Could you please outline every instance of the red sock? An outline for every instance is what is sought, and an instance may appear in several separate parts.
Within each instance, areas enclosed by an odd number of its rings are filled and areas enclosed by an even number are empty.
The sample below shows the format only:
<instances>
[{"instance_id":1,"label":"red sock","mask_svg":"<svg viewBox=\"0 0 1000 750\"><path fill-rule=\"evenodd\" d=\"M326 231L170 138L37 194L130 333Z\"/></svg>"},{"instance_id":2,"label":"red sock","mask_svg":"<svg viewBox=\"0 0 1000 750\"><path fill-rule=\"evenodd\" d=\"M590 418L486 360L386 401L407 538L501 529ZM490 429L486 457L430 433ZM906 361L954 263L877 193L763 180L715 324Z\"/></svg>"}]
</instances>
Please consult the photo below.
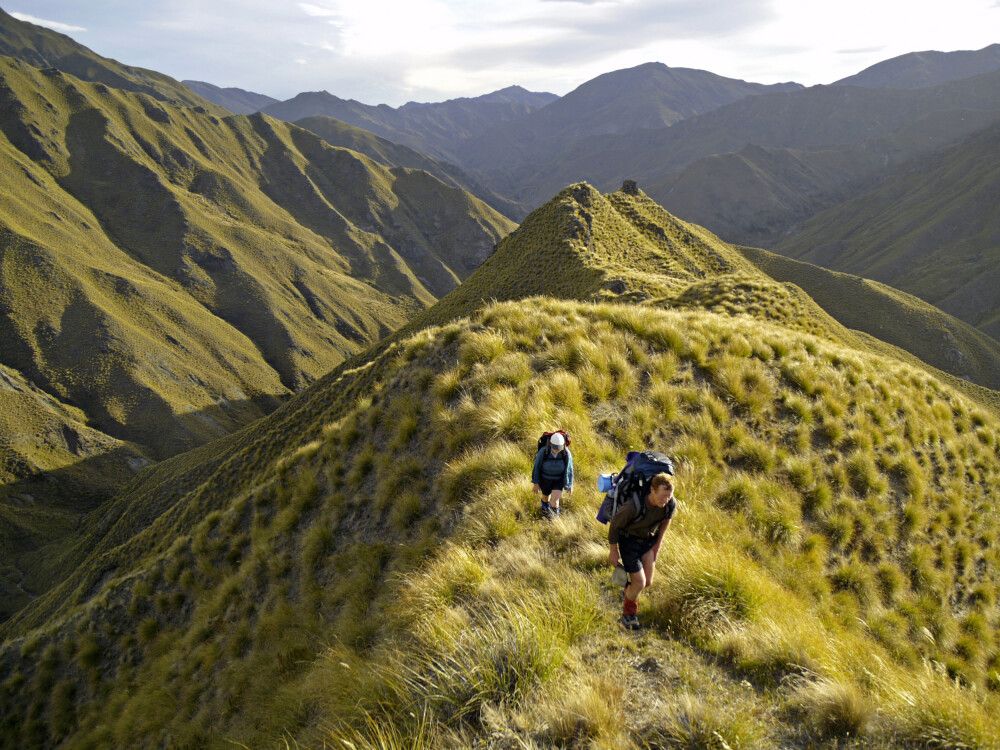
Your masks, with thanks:
<instances>
[{"instance_id":1,"label":"red sock","mask_svg":"<svg viewBox=\"0 0 1000 750\"><path fill-rule=\"evenodd\" d=\"M623 601L623 614L629 616L637 614L637 600L631 600L626 597Z\"/></svg>"}]
</instances>

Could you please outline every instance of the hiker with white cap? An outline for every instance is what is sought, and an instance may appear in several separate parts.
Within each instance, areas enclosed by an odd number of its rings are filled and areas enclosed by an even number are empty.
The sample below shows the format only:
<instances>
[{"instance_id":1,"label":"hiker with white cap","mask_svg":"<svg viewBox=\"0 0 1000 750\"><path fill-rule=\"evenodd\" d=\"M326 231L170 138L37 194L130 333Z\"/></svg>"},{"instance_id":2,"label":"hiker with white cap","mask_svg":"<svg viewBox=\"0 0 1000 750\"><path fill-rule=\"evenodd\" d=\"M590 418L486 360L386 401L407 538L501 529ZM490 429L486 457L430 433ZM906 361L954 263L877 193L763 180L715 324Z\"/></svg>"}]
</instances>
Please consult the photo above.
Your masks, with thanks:
<instances>
[{"instance_id":1,"label":"hiker with white cap","mask_svg":"<svg viewBox=\"0 0 1000 750\"><path fill-rule=\"evenodd\" d=\"M538 451L535 458L532 475L533 489L541 497L541 512L543 517L550 518L560 515L560 501L564 492L571 493L573 483L573 461L569 446L569 436L564 430L553 432L546 432L538 439Z\"/></svg>"}]
</instances>

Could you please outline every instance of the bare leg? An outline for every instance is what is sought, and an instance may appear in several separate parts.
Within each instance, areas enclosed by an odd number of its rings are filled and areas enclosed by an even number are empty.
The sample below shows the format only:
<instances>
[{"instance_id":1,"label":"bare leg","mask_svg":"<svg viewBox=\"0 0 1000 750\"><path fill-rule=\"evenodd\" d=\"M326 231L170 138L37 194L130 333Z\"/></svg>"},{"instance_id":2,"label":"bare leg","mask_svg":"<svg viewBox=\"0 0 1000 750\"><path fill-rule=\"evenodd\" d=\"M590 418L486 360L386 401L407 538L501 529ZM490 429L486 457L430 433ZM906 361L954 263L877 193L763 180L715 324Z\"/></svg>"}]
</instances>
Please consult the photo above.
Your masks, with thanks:
<instances>
[{"instance_id":1,"label":"bare leg","mask_svg":"<svg viewBox=\"0 0 1000 750\"><path fill-rule=\"evenodd\" d=\"M629 583L625 588L625 598L632 601L636 601L640 593L647 586L644 570L640 569L638 572L629 574Z\"/></svg>"},{"instance_id":2,"label":"bare leg","mask_svg":"<svg viewBox=\"0 0 1000 750\"><path fill-rule=\"evenodd\" d=\"M558 509L560 507L559 505L562 494L562 490L553 490L550 495L549 500L551 505L554 509Z\"/></svg>"},{"instance_id":3,"label":"bare leg","mask_svg":"<svg viewBox=\"0 0 1000 750\"><path fill-rule=\"evenodd\" d=\"M645 577L645 587L649 587L652 583L653 579L655 564L655 557L653 551L649 550L641 559L643 570Z\"/></svg>"}]
</instances>

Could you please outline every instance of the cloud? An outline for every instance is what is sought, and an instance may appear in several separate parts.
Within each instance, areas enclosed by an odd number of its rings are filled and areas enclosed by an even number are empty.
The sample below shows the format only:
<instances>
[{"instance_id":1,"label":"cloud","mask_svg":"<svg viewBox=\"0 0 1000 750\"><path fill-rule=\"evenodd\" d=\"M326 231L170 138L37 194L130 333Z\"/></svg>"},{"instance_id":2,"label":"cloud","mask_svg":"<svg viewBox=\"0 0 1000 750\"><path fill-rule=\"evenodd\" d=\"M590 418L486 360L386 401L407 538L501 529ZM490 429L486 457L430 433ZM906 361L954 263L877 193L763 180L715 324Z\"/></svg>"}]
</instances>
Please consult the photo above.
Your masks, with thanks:
<instances>
[{"instance_id":1,"label":"cloud","mask_svg":"<svg viewBox=\"0 0 1000 750\"><path fill-rule=\"evenodd\" d=\"M841 55L871 54L874 53L879 52L885 49L885 45L881 45L877 46L863 47L858 48L840 49L836 50L835 53Z\"/></svg>"},{"instance_id":2,"label":"cloud","mask_svg":"<svg viewBox=\"0 0 1000 750\"><path fill-rule=\"evenodd\" d=\"M13 11L9 14L19 20L48 28L63 33L85 32L87 29L84 27L36 17L25 13Z\"/></svg>"},{"instance_id":3,"label":"cloud","mask_svg":"<svg viewBox=\"0 0 1000 750\"><path fill-rule=\"evenodd\" d=\"M435 62L437 66L453 65L468 70L483 70L505 65L565 67L653 45L695 39L714 40L748 30L771 19L773 14L769 0L732 0L724 9L702 0L636 0L627 4L587 3L570 13L555 0L546 0L547 9L540 13L524 14L492 23L497 33L481 39L473 38L461 47L441 53Z\"/></svg>"},{"instance_id":4,"label":"cloud","mask_svg":"<svg viewBox=\"0 0 1000 750\"><path fill-rule=\"evenodd\" d=\"M303 3L301 2L297 4L301 10L307 15L315 17L324 17L337 16L339 11L326 7L316 5L309 3Z\"/></svg>"}]
</instances>

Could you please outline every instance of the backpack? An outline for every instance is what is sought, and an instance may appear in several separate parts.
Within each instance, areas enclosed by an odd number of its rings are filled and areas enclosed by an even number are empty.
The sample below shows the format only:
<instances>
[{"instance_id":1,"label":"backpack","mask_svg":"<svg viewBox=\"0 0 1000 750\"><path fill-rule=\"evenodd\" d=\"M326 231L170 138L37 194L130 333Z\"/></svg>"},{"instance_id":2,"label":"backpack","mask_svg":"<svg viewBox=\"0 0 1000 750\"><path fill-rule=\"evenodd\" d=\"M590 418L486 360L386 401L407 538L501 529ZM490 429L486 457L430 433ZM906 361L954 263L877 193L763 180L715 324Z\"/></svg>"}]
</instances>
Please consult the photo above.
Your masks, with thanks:
<instances>
[{"instance_id":1,"label":"backpack","mask_svg":"<svg viewBox=\"0 0 1000 750\"><path fill-rule=\"evenodd\" d=\"M612 476L612 488L607 492L595 519L606 525L627 501L636 502L637 518L641 518L645 511L645 505L642 501L648 493L652 478L659 473L665 473L673 477L674 469L671 459L664 454L653 451L629 452L626 457L626 466L617 474Z\"/></svg>"},{"instance_id":2,"label":"backpack","mask_svg":"<svg viewBox=\"0 0 1000 750\"><path fill-rule=\"evenodd\" d=\"M550 437L557 433L562 434L565 440L565 448L568 449L571 441L568 432L561 430L554 432L544 432L539 438L537 442L537 450L536 454L548 450ZM559 454L560 459L564 465L564 472L569 461L568 450L562 450Z\"/></svg>"}]
</instances>

